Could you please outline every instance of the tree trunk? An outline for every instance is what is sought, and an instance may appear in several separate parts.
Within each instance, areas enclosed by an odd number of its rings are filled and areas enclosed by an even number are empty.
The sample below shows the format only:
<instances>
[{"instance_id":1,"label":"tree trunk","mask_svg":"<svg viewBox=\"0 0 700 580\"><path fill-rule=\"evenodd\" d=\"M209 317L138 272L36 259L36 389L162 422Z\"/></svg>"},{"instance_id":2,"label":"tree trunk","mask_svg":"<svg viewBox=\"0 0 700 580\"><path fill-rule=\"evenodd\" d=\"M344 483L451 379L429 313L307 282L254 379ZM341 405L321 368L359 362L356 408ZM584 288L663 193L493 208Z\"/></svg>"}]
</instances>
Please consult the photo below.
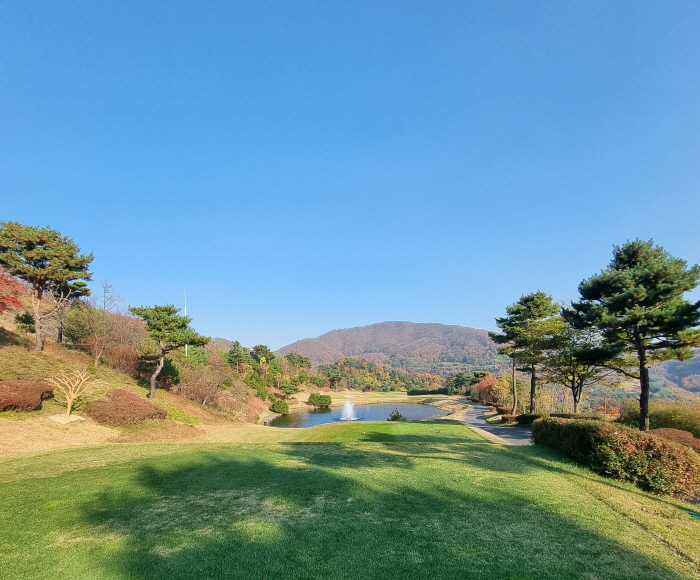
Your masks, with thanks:
<instances>
[{"instance_id":1,"label":"tree trunk","mask_svg":"<svg viewBox=\"0 0 700 580\"><path fill-rule=\"evenodd\" d=\"M164 366L164 353L162 353L157 366L150 380L150 391L148 397L150 399L155 399L156 395L156 381L157 377L163 368Z\"/></svg>"},{"instance_id":2,"label":"tree trunk","mask_svg":"<svg viewBox=\"0 0 700 580\"><path fill-rule=\"evenodd\" d=\"M41 326L40 311L42 294L41 291L36 291L36 296L32 295L32 306L34 318L35 328L35 334L36 342L35 351L41 351L43 348L41 333Z\"/></svg>"},{"instance_id":3,"label":"tree trunk","mask_svg":"<svg viewBox=\"0 0 700 580\"><path fill-rule=\"evenodd\" d=\"M537 381L536 372L534 365L531 368L531 378L530 401L530 413L532 414L536 413L536 385Z\"/></svg>"},{"instance_id":4,"label":"tree trunk","mask_svg":"<svg viewBox=\"0 0 700 580\"><path fill-rule=\"evenodd\" d=\"M57 341L58 343L62 343L63 341L63 321L61 320L59 324Z\"/></svg>"},{"instance_id":5,"label":"tree trunk","mask_svg":"<svg viewBox=\"0 0 700 580\"><path fill-rule=\"evenodd\" d=\"M648 431L650 426L649 423L649 396L650 392L649 375L649 370L647 364L646 352L643 346L638 352L640 368L640 385L641 389L640 396L640 431Z\"/></svg>"},{"instance_id":6,"label":"tree trunk","mask_svg":"<svg viewBox=\"0 0 700 580\"><path fill-rule=\"evenodd\" d=\"M640 379L640 410L639 425L640 431L649 431L649 394L650 390L649 377L649 373L647 361L646 348L641 336L639 329L636 325L634 331L635 344L639 361Z\"/></svg>"},{"instance_id":7,"label":"tree trunk","mask_svg":"<svg viewBox=\"0 0 700 580\"><path fill-rule=\"evenodd\" d=\"M102 348L100 348L95 354L94 362L94 366L97 367L98 367L100 359L104 349Z\"/></svg>"},{"instance_id":8,"label":"tree trunk","mask_svg":"<svg viewBox=\"0 0 700 580\"><path fill-rule=\"evenodd\" d=\"M582 392L582 388L579 388L575 383L572 387L573 409L574 414L578 414L578 408L581 397Z\"/></svg>"},{"instance_id":9,"label":"tree trunk","mask_svg":"<svg viewBox=\"0 0 700 580\"><path fill-rule=\"evenodd\" d=\"M511 412L512 415L516 415L518 403L517 394L516 369L515 359L513 360L512 367L512 377L513 399L513 408Z\"/></svg>"}]
</instances>

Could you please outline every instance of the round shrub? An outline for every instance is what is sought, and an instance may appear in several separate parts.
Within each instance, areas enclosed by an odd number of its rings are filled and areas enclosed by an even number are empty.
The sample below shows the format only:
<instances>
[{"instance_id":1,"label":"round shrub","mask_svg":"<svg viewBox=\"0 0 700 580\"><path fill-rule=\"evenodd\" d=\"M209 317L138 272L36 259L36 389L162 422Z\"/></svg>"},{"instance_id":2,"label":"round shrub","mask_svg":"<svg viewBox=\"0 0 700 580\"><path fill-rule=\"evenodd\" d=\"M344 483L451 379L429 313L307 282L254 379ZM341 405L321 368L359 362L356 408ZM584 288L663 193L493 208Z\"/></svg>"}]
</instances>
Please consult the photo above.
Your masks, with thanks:
<instances>
[{"instance_id":1,"label":"round shrub","mask_svg":"<svg viewBox=\"0 0 700 580\"><path fill-rule=\"evenodd\" d=\"M99 423L112 426L124 426L138 424L148 420L158 420L165 419L167 412L160 407L147 401L128 391L121 389L113 389L107 393L108 400L94 401L87 404L85 414Z\"/></svg>"},{"instance_id":2,"label":"round shrub","mask_svg":"<svg viewBox=\"0 0 700 580\"><path fill-rule=\"evenodd\" d=\"M0 381L0 411L8 411L26 412L36 410L41 408L42 400L53 396L54 390L52 386L45 383L28 381L14 380Z\"/></svg>"},{"instance_id":3,"label":"round shrub","mask_svg":"<svg viewBox=\"0 0 700 580\"><path fill-rule=\"evenodd\" d=\"M271 411L284 415L287 415L289 412L289 407L286 401L281 400L277 400L270 408Z\"/></svg>"},{"instance_id":4,"label":"round shrub","mask_svg":"<svg viewBox=\"0 0 700 580\"><path fill-rule=\"evenodd\" d=\"M308 404L317 408L328 408L332 405L332 400L330 395L321 395L318 393L310 393L308 400Z\"/></svg>"}]
</instances>

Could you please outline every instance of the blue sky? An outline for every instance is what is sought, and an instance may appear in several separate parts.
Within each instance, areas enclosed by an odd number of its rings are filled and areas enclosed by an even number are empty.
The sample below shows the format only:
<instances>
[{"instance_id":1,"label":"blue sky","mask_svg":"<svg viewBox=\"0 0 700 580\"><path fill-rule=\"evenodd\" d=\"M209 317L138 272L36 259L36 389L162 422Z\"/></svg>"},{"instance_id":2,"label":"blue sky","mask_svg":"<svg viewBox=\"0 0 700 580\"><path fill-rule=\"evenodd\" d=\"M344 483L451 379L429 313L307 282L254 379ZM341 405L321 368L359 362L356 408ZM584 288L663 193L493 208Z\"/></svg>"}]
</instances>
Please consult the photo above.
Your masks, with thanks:
<instances>
[{"instance_id":1,"label":"blue sky","mask_svg":"<svg viewBox=\"0 0 700 580\"><path fill-rule=\"evenodd\" d=\"M576 299L578 282L608 265L614 245L637 237L650 238L691 263L700 262L700 6L698 2L380 2L4 2L0 24L0 219L54 227L94 253L94 280L109 280L131 305L181 303L185 287L194 327L205 334L276 347L330 330L390 320L445 323L493 329L493 319L524 293L542 289L560 300Z\"/></svg>"}]
</instances>

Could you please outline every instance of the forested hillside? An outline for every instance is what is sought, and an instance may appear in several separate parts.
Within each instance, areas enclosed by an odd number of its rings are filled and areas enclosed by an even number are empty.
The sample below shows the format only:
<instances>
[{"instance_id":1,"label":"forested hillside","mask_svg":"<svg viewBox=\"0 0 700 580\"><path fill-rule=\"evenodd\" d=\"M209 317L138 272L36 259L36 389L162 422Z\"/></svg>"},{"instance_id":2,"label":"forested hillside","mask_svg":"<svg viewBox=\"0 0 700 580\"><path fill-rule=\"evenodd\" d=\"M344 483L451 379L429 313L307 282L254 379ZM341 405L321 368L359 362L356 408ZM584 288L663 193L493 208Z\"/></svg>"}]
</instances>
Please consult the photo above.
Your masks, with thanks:
<instances>
[{"instance_id":1,"label":"forested hillside","mask_svg":"<svg viewBox=\"0 0 700 580\"><path fill-rule=\"evenodd\" d=\"M417 373L429 373L441 376L448 376L461 371L486 370L497 372L507 366L507 358L498 355L496 347L489 338L487 331L459 326L433 323L385 322L362 327L331 331L317 338L304 339L279 349L280 355L295 351L311 359L314 364L332 364L343 358L360 358Z\"/></svg>"},{"instance_id":2,"label":"forested hillside","mask_svg":"<svg viewBox=\"0 0 700 580\"><path fill-rule=\"evenodd\" d=\"M700 352L696 351L695 355L691 360L681 362L673 360L665 362L652 369L651 373L652 379L656 379L662 383L667 382L672 383L678 387L688 391L700 394Z\"/></svg>"}]
</instances>

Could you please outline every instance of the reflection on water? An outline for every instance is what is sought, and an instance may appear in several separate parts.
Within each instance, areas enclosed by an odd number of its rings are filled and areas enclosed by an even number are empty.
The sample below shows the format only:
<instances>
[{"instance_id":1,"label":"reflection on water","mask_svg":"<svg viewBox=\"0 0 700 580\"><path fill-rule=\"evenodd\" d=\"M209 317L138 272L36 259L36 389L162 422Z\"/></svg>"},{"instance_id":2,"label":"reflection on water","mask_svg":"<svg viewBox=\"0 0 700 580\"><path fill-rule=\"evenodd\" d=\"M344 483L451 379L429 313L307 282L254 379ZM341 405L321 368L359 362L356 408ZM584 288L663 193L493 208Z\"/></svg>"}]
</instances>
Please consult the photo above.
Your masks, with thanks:
<instances>
[{"instance_id":1,"label":"reflection on water","mask_svg":"<svg viewBox=\"0 0 700 580\"><path fill-rule=\"evenodd\" d=\"M428 405L414 404L375 404L369 405L354 401L354 411L360 421L386 421L393 410L397 409L408 420L417 420L428 419L449 414L444 411ZM330 409L311 410L304 412L294 412L289 415L279 417L271 422L270 426L283 427L302 428L339 421L342 413L342 408Z\"/></svg>"}]
</instances>

